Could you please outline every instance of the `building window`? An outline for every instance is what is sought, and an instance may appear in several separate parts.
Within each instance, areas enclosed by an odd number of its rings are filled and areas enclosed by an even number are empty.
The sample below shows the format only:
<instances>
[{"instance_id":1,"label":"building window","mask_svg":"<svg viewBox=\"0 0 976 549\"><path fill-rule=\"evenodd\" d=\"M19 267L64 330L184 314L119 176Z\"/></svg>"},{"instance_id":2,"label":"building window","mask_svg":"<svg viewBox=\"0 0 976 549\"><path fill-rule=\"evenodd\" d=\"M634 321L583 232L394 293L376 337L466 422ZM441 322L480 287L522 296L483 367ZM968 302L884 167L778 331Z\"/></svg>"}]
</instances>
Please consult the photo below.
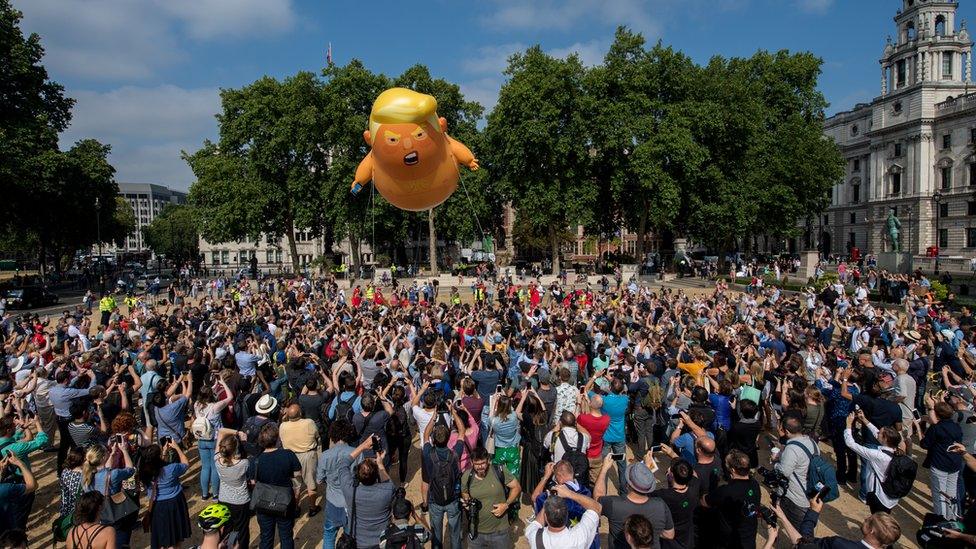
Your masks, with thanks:
<instances>
[{"instance_id":1,"label":"building window","mask_svg":"<svg viewBox=\"0 0 976 549\"><path fill-rule=\"evenodd\" d=\"M901 173L892 173L891 176L891 186L890 193L892 196L896 196L900 195L901 187Z\"/></svg>"},{"instance_id":2,"label":"building window","mask_svg":"<svg viewBox=\"0 0 976 549\"><path fill-rule=\"evenodd\" d=\"M942 142L942 149L945 150L950 149L952 145L951 134L952 133L948 133L943 135Z\"/></svg>"},{"instance_id":3,"label":"building window","mask_svg":"<svg viewBox=\"0 0 976 549\"><path fill-rule=\"evenodd\" d=\"M945 203L940 203L939 206L939 216L943 218L948 217L949 213L949 205L946 201Z\"/></svg>"},{"instance_id":4,"label":"building window","mask_svg":"<svg viewBox=\"0 0 976 549\"><path fill-rule=\"evenodd\" d=\"M855 172L859 172L860 170L860 159L854 159L853 162L853 171Z\"/></svg>"},{"instance_id":5,"label":"building window","mask_svg":"<svg viewBox=\"0 0 976 549\"><path fill-rule=\"evenodd\" d=\"M212 265L217 267L220 263L220 252L215 250L213 251L212 252Z\"/></svg>"},{"instance_id":6,"label":"building window","mask_svg":"<svg viewBox=\"0 0 976 549\"><path fill-rule=\"evenodd\" d=\"M266 251L266 264L270 264L274 262L274 250L270 249L269 249L267 250Z\"/></svg>"},{"instance_id":7,"label":"building window","mask_svg":"<svg viewBox=\"0 0 976 549\"><path fill-rule=\"evenodd\" d=\"M851 185L851 202L855 204L859 202L859 189L860 185L856 183Z\"/></svg>"},{"instance_id":8,"label":"building window","mask_svg":"<svg viewBox=\"0 0 976 549\"><path fill-rule=\"evenodd\" d=\"M953 52L943 52L943 60L942 75L943 79L951 79L953 76Z\"/></svg>"},{"instance_id":9,"label":"building window","mask_svg":"<svg viewBox=\"0 0 976 549\"><path fill-rule=\"evenodd\" d=\"M854 232L850 232L849 235L849 239L848 243L851 248L856 247L856 235Z\"/></svg>"},{"instance_id":10,"label":"building window","mask_svg":"<svg viewBox=\"0 0 976 549\"><path fill-rule=\"evenodd\" d=\"M968 201L967 204L967 214L968 216L972 216L976 215L976 201Z\"/></svg>"},{"instance_id":11,"label":"building window","mask_svg":"<svg viewBox=\"0 0 976 549\"><path fill-rule=\"evenodd\" d=\"M221 263L222 265L226 265L230 263L230 255L229 250L223 250L221 253Z\"/></svg>"},{"instance_id":12,"label":"building window","mask_svg":"<svg viewBox=\"0 0 976 549\"><path fill-rule=\"evenodd\" d=\"M944 37L946 33L946 18L942 15L938 15L935 21L935 35L939 37Z\"/></svg>"},{"instance_id":13,"label":"building window","mask_svg":"<svg viewBox=\"0 0 976 549\"><path fill-rule=\"evenodd\" d=\"M856 224L856 214L855 212L851 212L849 215L849 223L853 225L854 224Z\"/></svg>"},{"instance_id":14,"label":"building window","mask_svg":"<svg viewBox=\"0 0 976 549\"><path fill-rule=\"evenodd\" d=\"M895 143L894 148L894 156L897 157L901 157L902 155L902 144L900 143Z\"/></svg>"},{"instance_id":15,"label":"building window","mask_svg":"<svg viewBox=\"0 0 976 549\"><path fill-rule=\"evenodd\" d=\"M976 128L972 128L970 131L970 144L976 144Z\"/></svg>"},{"instance_id":16,"label":"building window","mask_svg":"<svg viewBox=\"0 0 976 549\"><path fill-rule=\"evenodd\" d=\"M971 227L966 229L966 247L971 248L976 247L976 228Z\"/></svg>"},{"instance_id":17,"label":"building window","mask_svg":"<svg viewBox=\"0 0 976 549\"><path fill-rule=\"evenodd\" d=\"M948 248L948 229L939 229L938 234L938 245L940 249Z\"/></svg>"},{"instance_id":18,"label":"building window","mask_svg":"<svg viewBox=\"0 0 976 549\"><path fill-rule=\"evenodd\" d=\"M282 263L282 251L280 250L276 250L276 256L275 254L276 259L275 263Z\"/></svg>"},{"instance_id":19,"label":"building window","mask_svg":"<svg viewBox=\"0 0 976 549\"><path fill-rule=\"evenodd\" d=\"M941 190L947 190L951 189L952 185L952 170L951 166L946 166L941 168Z\"/></svg>"},{"instance_id":20,"label":"building window","mask_svg":"<svg viewBox=\"0 0 976 549\"><path fill-rule=\"evenodd\" d=\"M823 223L825 226L829 225L829 217L828 215L824 215L823 219ZM635 252L636 250L636 242L634 242Z\"/></svg>"},{"instance_id":21,"label":"building window","mask_svg":"<svg viewBox=\"0 0 976 549\"><path fill-rule=\"evenodd\" d=\"M976 186L976 163L971 163L968 165L969 175L969 186Z\"/></svg>"},{"instance_id":22,"label":"building window","mask_svg":"<svg viewBox=\"0 0 976 549\"><path fill-rule=\"evenodd\" d=\"M906 60L899 60L896 64L896 87L900 87L905 85L906 79Z\"/></svg>"}]
</instances>

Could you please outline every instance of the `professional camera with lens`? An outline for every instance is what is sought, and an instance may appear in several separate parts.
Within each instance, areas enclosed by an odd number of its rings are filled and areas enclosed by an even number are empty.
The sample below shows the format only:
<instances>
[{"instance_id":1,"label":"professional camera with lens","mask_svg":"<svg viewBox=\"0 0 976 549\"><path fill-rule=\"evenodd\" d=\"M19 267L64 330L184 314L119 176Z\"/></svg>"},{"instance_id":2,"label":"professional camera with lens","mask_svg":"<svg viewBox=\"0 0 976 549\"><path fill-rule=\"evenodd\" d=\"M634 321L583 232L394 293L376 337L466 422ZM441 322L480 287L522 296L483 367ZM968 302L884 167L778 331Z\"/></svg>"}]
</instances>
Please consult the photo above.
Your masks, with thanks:
<instances>
[{"instance_id":1,"label":"professional camera with lens","mask_svg":"<svg viewBox=\"0 0 976 549\"><path fill-rule=\"evenodd\" d=\"M460 501L468 539L473 540L477 538L478 534L479 513L483 505L481 501L476 499L466 499L462 498Z\"/></svg>"},{"instance_id":2,"label":"professional camera with lens","mask_svg":"<svg viewBox=\"0 0 976 549\"><path fill-rule=\"evenodd\" d=\"M781 498L786 494L789 487L789 479L777 470L764 467L759 467L757 471L760 477L760 482L769 489L770 493L771 501L772 506L776 506Z\"/></svg>"}]
</instances>

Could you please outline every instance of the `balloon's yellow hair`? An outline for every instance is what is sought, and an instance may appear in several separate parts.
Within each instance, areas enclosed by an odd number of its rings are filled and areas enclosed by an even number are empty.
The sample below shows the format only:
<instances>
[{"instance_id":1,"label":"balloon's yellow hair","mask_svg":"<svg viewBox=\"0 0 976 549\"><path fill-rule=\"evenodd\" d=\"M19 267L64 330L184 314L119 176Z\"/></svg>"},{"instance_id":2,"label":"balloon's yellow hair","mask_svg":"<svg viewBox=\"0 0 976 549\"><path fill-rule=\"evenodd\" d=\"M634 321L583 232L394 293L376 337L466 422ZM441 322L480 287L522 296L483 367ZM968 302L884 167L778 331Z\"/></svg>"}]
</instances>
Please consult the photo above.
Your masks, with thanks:
<instances>
[{"instance_id":1,"label":"balloon's yellow hair","mask_svg":"<svg viewBox=\"0 0 976 549\"><path fill-rule=\"evenodd\" d=\"M427 121L436 132L441 130L436 112L437 102L433 96L416 92L405 88L391 88L381 93L374 102L369 119L369 129L374 143L378 133L378 129L381 124L391 124L410 123L421 124Z\"/></svg>"}]
</instances>

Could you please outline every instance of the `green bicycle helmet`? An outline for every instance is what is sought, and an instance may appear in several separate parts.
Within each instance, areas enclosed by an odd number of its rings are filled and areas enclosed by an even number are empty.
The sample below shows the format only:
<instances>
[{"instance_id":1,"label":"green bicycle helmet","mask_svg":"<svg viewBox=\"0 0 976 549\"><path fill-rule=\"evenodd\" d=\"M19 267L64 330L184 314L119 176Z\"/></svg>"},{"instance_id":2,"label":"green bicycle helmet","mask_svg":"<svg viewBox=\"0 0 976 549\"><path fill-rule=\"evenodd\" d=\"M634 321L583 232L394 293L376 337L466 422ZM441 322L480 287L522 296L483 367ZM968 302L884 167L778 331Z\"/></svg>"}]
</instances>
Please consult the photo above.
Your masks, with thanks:
<instances>
[{"instance_id":1,"label":"green bicycle helmet","mask_svg":"<svg viewBox=\"0 0 976 549\"><path fill-rule=\"evenodd\" d=\"M226 505L218 503L212 504L203 509L198 516L198 526L205 531L212 531L217 529L226 524L230 518L230 510Z\"/></svg>"}]
</instances>

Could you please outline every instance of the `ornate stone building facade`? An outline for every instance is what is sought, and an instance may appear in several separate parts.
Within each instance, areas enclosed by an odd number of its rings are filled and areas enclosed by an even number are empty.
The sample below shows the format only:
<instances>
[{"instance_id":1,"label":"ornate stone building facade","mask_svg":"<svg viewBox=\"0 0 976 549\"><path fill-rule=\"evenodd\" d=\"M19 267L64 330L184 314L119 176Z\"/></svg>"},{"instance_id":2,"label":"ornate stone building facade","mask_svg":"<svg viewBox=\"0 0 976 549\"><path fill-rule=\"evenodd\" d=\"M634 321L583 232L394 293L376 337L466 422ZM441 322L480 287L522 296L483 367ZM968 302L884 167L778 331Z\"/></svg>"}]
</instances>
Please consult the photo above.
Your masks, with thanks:
<instances>
[{"instance_id":1,"label":"ornate stone building facade","mask_svg":"<svg viewBox=\"0 0 976 549\"><path fill-rule=\"evenodd\" d=\"M836 114L825 122L825 134L836 141L847 161L845 178L833 187L830 206L817 223L822 251L846 255L854 246L865 254L892 250L884 222L892 208L902 223L900 240L904 251L923 256L931 246L939 246L944 256L971 256L976 254L976 88L971 91L972 40L964 22L957 22L958 2L939 0L904 0L894 19L897 29L897 40L888 39L881 61L880 95L869 104L859 104L852 110Z\"/></svg>"}]
</instances>

